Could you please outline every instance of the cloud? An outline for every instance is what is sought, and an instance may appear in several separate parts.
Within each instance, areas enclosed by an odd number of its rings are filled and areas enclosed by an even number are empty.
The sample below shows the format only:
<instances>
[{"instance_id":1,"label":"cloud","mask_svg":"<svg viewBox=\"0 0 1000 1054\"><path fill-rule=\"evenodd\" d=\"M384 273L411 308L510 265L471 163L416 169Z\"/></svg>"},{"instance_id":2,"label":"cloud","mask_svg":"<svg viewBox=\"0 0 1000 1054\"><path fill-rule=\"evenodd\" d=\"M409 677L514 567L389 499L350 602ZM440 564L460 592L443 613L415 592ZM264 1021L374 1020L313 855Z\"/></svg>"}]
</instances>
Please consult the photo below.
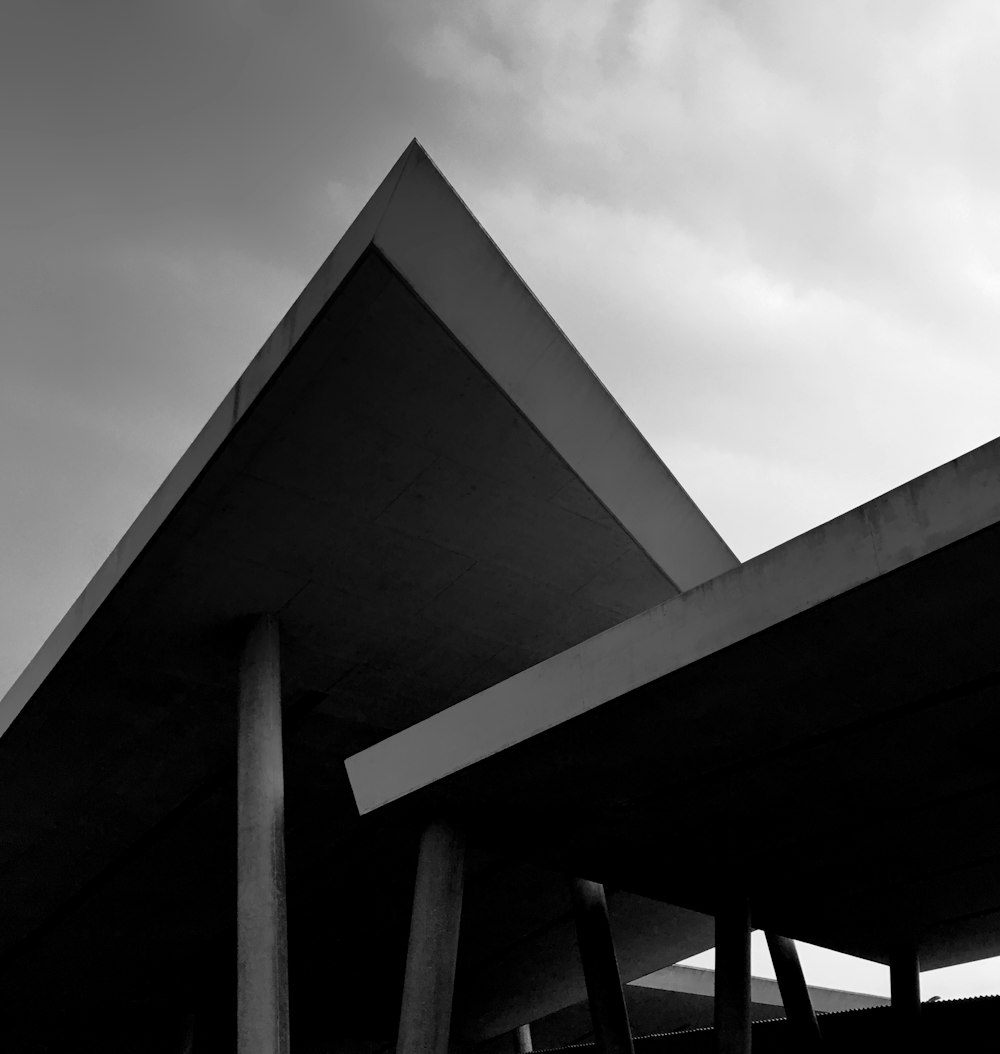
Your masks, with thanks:
<instances>
[{"instance_id":1,"label":"cloud","mask_svg":"<svg viewBox=\"0 0 1000 1054\"><path fill-rule=\"evenodd\" d=\"M347 6L335 19L321 3L180 5L147 21L133 16L47 30L43 5L25 9L22 41L37 41L33 62L12 51L3 98L31 100L21 111L0 107L12 143L0 288L9 376L99 445L76 444L91 470L109 441L135 466L134 491L106 532L119 529L173 462L413 134L417 135L614 394L738 552L745 557L993 436L1000 271L999 140L988 105L999 89L1000 12L986 2L805 5L785 0L745 3L486 0L476 5L417 0Z\"/></svg>"},{"instance_id":2,"label":"cloud","mask_svg":"<svg viewBox=\"0 0 1000 1054\"><path fill-rule=\"evenodd\" d=\"M20 672L61 613L68 608L197 433L307 280L306 272L296 272L224 247L162 237L153 242L93 244L85 258L66 252L54 259L22 258L23 276L7 276L0 289L6 349L4 383L0 390L0 487L6 512L0 525L0 577L14 603L1 607L0 691Z\"/></svg>"},{"instance_id":3,"label":"cloud","mask_svg":"<svg viewBox=\"0 0 1000 1054\"><path fill-rule=\"evenodd\" d=\"M422 78L451 86L451 136L441 159L452 180L628 411L741 553L748 555L992 437L997 427L991 405L1000 377L992 349L1000 332L995 135L980 102L1000 90L1000 72L992 58L1000 44L1000 20L989 4L846 4L823 10L791 3L536 4L499 0L473 6L417 4L396 44ZM482 142L472 151L458 145L469 128Z\"/></svg>"},{"instance_id":4,"label":"cloud","mask_svg":"<svg viewBox=\"0 0 1000 1054\"><path fill-rule=\"evenodd\" d=\"M993 0L843 0L831 5L789 0L377 0L331 4L316 0L221 0L125 5L13 0L0 39L0 111L5 193L0 199L0 314L4 373L0 399L0 572L8 602L0 606L0 683L11 680L83 587L410 139L417 135L532 288L737 552L747 557L995 436L1000 375L1000 127L993 112L1000 89L1000 9Z\"/></svg>"}]
</instances>

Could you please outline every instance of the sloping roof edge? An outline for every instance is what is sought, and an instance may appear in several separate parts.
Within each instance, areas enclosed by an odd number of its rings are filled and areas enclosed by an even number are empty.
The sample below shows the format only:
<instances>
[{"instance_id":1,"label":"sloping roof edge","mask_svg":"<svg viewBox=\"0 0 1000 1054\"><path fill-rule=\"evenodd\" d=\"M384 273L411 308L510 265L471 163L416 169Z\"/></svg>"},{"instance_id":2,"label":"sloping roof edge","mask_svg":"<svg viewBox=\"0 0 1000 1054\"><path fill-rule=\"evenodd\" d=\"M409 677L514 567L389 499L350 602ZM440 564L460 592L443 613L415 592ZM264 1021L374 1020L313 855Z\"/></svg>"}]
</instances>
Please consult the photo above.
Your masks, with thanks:
<instances>
[{"instance_id":1,"label":"sloping roof edge","mask_svg":"<svg viewBox=\"0 0 1000 1054\"><path fill-rule=\"evenodd\" d=\"M1000 517L1000 439L996 439L800 536L687 593L664 602L348 758L345 763L360 812L364 814L412 794L739 641L997 522Z\"/></svg>"},{"instance_id":2,"label":"sloping roof edge","mask_svg":"<svg viewBox=\"0 0 1000 1054\"><path fill-rule=\"evenodd\" d=\"M503 257L416 140L412 141L125 534L0 702L1 737L164 524L307 331L365 251L374 244L460 340L553 447L681 590L691 587L739 562Z\"/></svg>"},{"instance_id":3,"label":"sloping roof edge","mask_svg":"<svg viewBox=\"0 0 1000 1054\"><path fill-rule=\"evenodd\" d=\"M375 244L468 351L681 592L691 588L740 564L735 555L538 300L424 151L419 147L375 234Z\"/></svg>"},{"instance_id":4,"label":"sloping roof edge","mask_svg":"<svg viewBox=\"0 0 1000 1054\"><path fill-rule=\"evenodd\" d=\"M404 173L421 151L415 140L402 154L375 192L191 443L87 585L0 702L0 733L1 737L82 630L169 517L182 497L203 471L306 331L368 246Z\"/></svg>"}]
</instances>

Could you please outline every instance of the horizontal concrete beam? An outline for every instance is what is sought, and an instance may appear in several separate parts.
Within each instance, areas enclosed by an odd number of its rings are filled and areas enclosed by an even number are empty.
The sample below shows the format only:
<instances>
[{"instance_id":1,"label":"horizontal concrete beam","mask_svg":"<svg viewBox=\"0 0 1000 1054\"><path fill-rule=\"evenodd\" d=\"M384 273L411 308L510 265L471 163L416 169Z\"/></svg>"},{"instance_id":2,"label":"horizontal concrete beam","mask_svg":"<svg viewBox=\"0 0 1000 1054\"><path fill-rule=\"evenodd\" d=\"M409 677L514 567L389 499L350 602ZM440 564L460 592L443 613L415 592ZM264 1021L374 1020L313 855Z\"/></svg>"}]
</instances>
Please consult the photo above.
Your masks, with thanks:
<instances>
[{"instance_id":1,"label":"horizontal concrete beam","mask_svg":"<svg viewBox=\"0 0 1000 1054\"><path fill-rule=\"evenodd\" d=\"M902 566L1000 520L1000 440L995 440L759 557L482 692L347 759L346 766L360 813L367 813L593 709L780 622Z\"/></svg>"}]
</instances>

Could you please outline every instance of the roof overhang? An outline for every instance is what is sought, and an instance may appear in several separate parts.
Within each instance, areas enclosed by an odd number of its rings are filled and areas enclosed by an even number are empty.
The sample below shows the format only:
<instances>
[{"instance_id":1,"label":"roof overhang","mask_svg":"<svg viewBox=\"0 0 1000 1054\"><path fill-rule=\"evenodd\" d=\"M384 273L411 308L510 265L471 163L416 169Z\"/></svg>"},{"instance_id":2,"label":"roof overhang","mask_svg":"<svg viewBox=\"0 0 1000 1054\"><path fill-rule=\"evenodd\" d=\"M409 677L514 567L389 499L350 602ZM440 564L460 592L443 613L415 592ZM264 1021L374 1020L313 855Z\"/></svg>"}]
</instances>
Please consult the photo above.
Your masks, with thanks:
<instances>
[{"instance_id":1,"label":"roof overhang","mask_svg":"<svg viewBox=\"0 0 1000 1054\"><path fill-rule=\"evenodd\" d=\"M174 469L0 705L0 959L10 1000L27 1005L47 992L86 1004L157 973L185 978L192 951L224 932L230 917L231 790L238 642L250 616L268 610L281 621L293 943L296 964L315 956L354 992L363 1014L366 993L392 993L397 980L394 948L412 890L397 888L413 851L406 831L358 818L343 773L342 758L737 563L728 548L579 356L416 143L408 148ZM503 917L507 926L463 947L484 971L498 955L514 962L540 908L564 913L560 876L536 873L540 901L521 905L502 879L487 846L474 850L468 902L469 934L481 919ZM704 917L676 911L663 959L691 954L711 938ZM349 920L330 916L329 890L339 882L359 907ZM349 963L330 964L321 936L333 932Z\"/></svg>"},{"instance_id":2,"label":"roof overhang","mask_svg":"<svg viewBox=\"0 0 1000 1054\"><path fill-rule=\"evenodd\" d=\"M1000 439L511 678L347 760L348 771L362 813L396 801L396 811L419 807L493 816L518 848L547 863L709 913L734 880L752 893L756 926L879 960L900 934L918 933L924 969L1000 953L1000 854L987 818L1000 806L1000 774L992 744L1000 731L997 593L1000 588Z\"/></svg>"}]
</instances>

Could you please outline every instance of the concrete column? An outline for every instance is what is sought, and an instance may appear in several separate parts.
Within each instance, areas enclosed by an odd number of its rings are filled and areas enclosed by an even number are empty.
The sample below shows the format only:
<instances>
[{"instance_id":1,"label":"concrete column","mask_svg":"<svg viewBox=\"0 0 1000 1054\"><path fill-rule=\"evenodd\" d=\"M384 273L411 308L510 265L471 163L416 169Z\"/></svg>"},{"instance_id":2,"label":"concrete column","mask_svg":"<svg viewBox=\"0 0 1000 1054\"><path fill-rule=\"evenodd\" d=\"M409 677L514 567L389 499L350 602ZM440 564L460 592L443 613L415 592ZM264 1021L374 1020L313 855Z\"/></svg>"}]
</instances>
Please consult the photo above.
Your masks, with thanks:
<instances>
[{"instance_id":1,"label":"concrete column","mask_svg":"<svg viewBox=\"0 0 1000 1054\"><path fill-rule=\"evenodd\" d=\"M897 943L890 952L890 989L892 1012L896 1022L896 1030L901 1039L908 1042L914 1040L919 1028L921 1000L920 995L919 960L916 943L904 940Z\"/></svg>"},{"instance_id":2,"label":"concrete column","mask_svg":"<svg viewBox=\"0 0 1000 1054\"><path fill-rule=\"evenodd\" d=\"M611 930L603 884L574 877L571 884L578 943L585 979L596 1044L600 1054L633 1054L633 1043Z\"/></svg>"},{"instance_id":3,"label":"concrete column","mask_svg":"<svg viewBox=\"0 0 1000 1054\"><path fill-rule=\"evenodd\" d=\"M190 1054L194 1051L195 1013L188 1013L179 1019L177 1028L175 1041L171 1044L173 1054Z\"/></svg>"},{"instance_id":4,"label":"concrete column","mask_svg":"<svg viewBox=\"0 0 1000 1054\"><path fill-rule=\"evenodd\" d=\"M794 940L767 931L765 935L789 1026L794 1032L802 1049L811 1051L820 1041L821 1036Z\"/></svg>"},{"instance_id":5,"label":"concrete column","mask_svg":"<svg viewBox=\"0 0 1000 1054\"><path fill-rule=\"evenodd\" d=\"M750 1054L751 1046L750 989L750 943L751 923L749 901L746 897L733 899L716 912L715 1027L718 1054Z\"/></svg>"},{"instance_id":6,"label":"concrete column","mask_svg":"<svg viewBox=\"0 0 1000 1054\"><path fill-rule=\"evenodd\" d=\"M464 881L464 838L457 828L445 821L437 821L426 827L420 843L396 1054L447 1054L448 1050Z\"/></svg>"},{"instance_id":7,"label":"concrete column","mask_svg":"<svg viewBox=\"0 0 1000 1054\"><path fill-rule=\"evenodd\" d=\"M280 663L278 626L273 617L264 614L256 622L246 638L240 669L237 764L238 851L237 938L237 1033L239 1054L287 1054L289 1047L285 889Z\"/></svg>"},{"instance_id":8,"label":"concrete column","mask_svg":"<svg viewBox=\"0 0 1000 1054\"><path fill-rule=\"evenodd\" d=\"M531 1029L529 1024L520 1025L512 1034L514 1054L531 1054L533 1047Z\"/></svg>"}]
</instances>

